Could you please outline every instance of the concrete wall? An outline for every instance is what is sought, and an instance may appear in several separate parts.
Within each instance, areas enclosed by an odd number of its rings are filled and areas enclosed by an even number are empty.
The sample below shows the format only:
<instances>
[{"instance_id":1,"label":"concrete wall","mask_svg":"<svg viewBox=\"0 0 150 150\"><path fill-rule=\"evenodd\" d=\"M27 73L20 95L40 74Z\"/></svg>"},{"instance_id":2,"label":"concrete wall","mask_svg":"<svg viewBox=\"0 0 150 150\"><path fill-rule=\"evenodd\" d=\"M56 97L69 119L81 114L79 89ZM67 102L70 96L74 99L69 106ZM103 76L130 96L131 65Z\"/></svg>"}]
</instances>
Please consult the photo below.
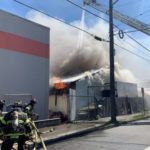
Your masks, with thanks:
<instances>
[{"instance_id":1,"label":"concrete wall","mask_svg":"<svg viewBox=\"0 0 150 150\"><path fill-rule=\"evenodd\" d=\"M40 118L48 118L48 101L49 79L49 29L40 25L8 13L0 11L0 73L0 95L11 94L15 94L30 93L39 100L36 107L36 112L39 114Z\"/></svg>"}]
</instances>

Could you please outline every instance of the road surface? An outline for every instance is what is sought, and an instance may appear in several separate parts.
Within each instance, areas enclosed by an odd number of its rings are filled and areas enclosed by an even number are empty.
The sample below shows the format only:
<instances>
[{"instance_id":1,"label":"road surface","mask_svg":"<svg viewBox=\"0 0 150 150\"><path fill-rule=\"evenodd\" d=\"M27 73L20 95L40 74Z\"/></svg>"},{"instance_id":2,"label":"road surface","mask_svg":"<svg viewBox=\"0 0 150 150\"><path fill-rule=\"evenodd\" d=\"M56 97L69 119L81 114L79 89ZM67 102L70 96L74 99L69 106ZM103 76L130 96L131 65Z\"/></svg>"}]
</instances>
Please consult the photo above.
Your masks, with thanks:
<instances>
[{"instance_id":1,"label":"road surface","mask_svg":"<svg viewBox=\"0 0 150 150\"><path fill-rule=\"evenodd\" d=\"M94 132L89 134L85 136L73 138L68 140L47 146L47 149L50 150L150 150L150 120L145 120L143 121L135 122L135 123L117 127L110 129L106 129L108 130Z\"/></svg>"}]
</instances>

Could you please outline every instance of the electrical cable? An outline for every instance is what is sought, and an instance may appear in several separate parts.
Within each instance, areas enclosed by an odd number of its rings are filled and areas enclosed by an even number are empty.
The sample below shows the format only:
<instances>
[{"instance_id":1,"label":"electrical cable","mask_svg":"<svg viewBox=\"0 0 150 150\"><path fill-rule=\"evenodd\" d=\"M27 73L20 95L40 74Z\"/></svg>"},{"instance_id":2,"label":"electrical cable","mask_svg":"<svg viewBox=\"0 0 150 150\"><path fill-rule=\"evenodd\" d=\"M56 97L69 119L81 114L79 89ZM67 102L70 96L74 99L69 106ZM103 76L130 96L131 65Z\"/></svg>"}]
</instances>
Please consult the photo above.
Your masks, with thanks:
<instances>
[{"instance_id":1,"label":"electrical cable","mask_svg":"<svg viewBox=\"0 0 150 150\"><path fill-rule=\"evenodd\" d=\"M150 9L149 9L145 10L145 11L141 13L134 17L138 17L141 16L150 11Z\"/></svg>"},{"instance_id":2,"label":"electrical cable","mask_svg":"<svg viewBox=\"0 0 150 150\"><path fill-rule=\"evenodd\" d=\"M109 22L109 21L103 18L98 15L97 15L94 13L88 10L77 4L69 0L66 0L66 1L79 8L93 15L94 16L95 16L107 22Z\"/></svg>"},{"instance_id":3,"label":"electrical cable","mask_svg":"<svg viewBox=\"0 0 150 150\"><path fill-rule=\"evenodd\" d=\"M131 30L123 32L125 33L129 33L136 32L140 32L145 30L149 30L150 28L150 27L148 28L141 28L141 30ZM150 11L150 9L147 10L142 13L140 13L140 14L135 16L135 18L136 18L143 15L148 12Z\"/></svg>"},{"instance_id":4,"label":"electrical cable","mask_svg":"<svg viewBox=\"0 0 150 150\"><path fill-rule=\"evenodd\" d=\"M145 54L145 51L142 51L138 48L127 41L123 41L126 43L132 47L133 48L140 51L141 52L146 55L147 58L147 56L150 57L150 54L149 56L146 52ZM121 39L120 41L120 37L119 40L118 38L119 42L121 42L123 46L124 42L123 44L122 41Z\"/></svg>"},{"instance_id":5,"label":"electrical cable","mask_svg":"<svg viewBox=\"0 0 150 150\"><path fill-rule=\"evenodd\" d=\"M146 51L150 52L150 49L149 49L139 42L128 34L129 33L124 32L126 35L136 43L146 50ZM118 26L117 28L119 29Z\"/></svg>"},{"instance_id":6,"label":"electrical cable","mask_svg":"<svg viewBox=\"0 0 150 150\"><path fill-rule=\"evenodd\" d=\"M149 52L150 52L150 49L149 49L139 42L128 34L126 33L127 36L139 45L143 48Z\"/></svg>"},{"instance_id":7,"label":"electrical cable","mask_svg":"<svg viewBox=\"0 0 150 150\"><path fill-rule=\"evenodd\" d=\"M101 17L100 16L93 13L90 11L69 0L65 0L77 7L83 10L85 10L87 12L95 16L95 17L97 17L105 21L105 22L109 23L109 21ZM95 7L93 7L90 5L90 7L94 8L96 10L101 12L100 10L97 9ZM113 24L115 28L116 27L117 29L120 29L115 24ZM102 12L103 13L103 12ZM105 13L104 14L105 14Z\"/></svg>"},{"instance_id":8,"label":"electrical cable","mask_svg":"<svg viewBox=\"0 0 150 150\"><path fill-rule=\"evenodd\" d=\"M133 4L131 5L135 5L135 2L131 3L131 1L121 4L118 3L117 6L119 7L123 7ZM133 1L134 0L132 0L132 1ZM137 3L137 0L136 1ZM119 4L119 5L118 6L118 4Z\"/></svg>"},{"instance_id":9,"label":"electrical cable","mask_svg":"<svg viewBox=\"0 0 150 150\"><path fill-rule=\"evenodd\" d=\"M98 15L97 15L93 13L92 13L86 9L85 9L82 7L69 0L65 0L78 7L79 7L79 8L84 10L94 15L95 16L100 18ZM150 50L136 40L127 34L126 33L127 36L141 46L141 47L150 52ZM119 26L114 25L114 26L120 30L118 27ZM95 9L99 11L101 10ZM105 19L104 18L101 18L101 19ZM90 6L91 6L91 5L90 4ZM95 7L94 6L94 8L95 8ZM107 20L105 20L105 21L106 21Z\"/></svg>"},{"instance_id":10,"label":"electrical cable","mask_svg":"<svg viewBox=\"0 0 150 150\"><path fill-rule=\"evenodd\" d=\"M132 37L126 33L125 33L127 36L139 45L143 48L149 52L150 52L150 49L146 48L144 45L140 43ZM114 28L115 27L120 30L121 30L118 26L114 24ZM96 7L92 7L90 4L89 6L101 12L100 10L95 8ZM71 0L66 0L69 1Z\"/></svg>"},{"instance_id":11,"label":"electrical cable","mask_svg":"<svg viewBox=\"0 0 150 150\"><path fill-rule=\"evenodd\" d=\"M65 0L67 1L78 7L80 7L82 9L86 10L90 13L92 14L92 12L91 12L86 9L85 9L78 5L69 0ZM105 13L100 10L96 8L91 5L89 5L90 7L106 15ZM95 14L94 13L95 16L100 18L107 22L109 22L109 21ZM128 33L132 32L140 31L138 30L134 30L132 31L127 31L127 33L130 32ZM118 28L120 31L120 28L118 26L120 25L115 25L114 23L114 27ZM149 29L147 28L143 28L142 30ZM125 33L126 33L126 32L125 31Z\"/></svg>"},{"instance_id":12,"label":"electrical cable","mask_svg":"<svg viewBox=\"0 0 150 150\"><path fill-rule=\"evenodd\" d=\"M138 50L147 56L150 57L150 54L149 56L146 52L145 54L145 51L142 51L130 43L126 41L126 43L130 44L129 45L137 50Z\"/></svg>"},{"instance_id":13,"label":"electrical cable","mask_svg":"<svg viewBox=\"0 0 150 150\"><path fill-rule=\"evenodd\" d=\"M68 23L58 18L53 17L55 16L49 15L49 14L35 8L31 6L16 0L12 0L15 2L22 5L27 7L31 9L41 13L56 20L65 24L72 27L77 29L88 34L88 35L92 36L97 40L105 42L110 42L108 40L104 39L93 34L88 32L88 31L82 29L78 27Z\"/></svg>"},{"instance_id":14,"label":"electrical cable","mask_svg":"<svg viewBox=\"0 0 150 150\"><path fill-rule=\"evenodd\" d=\"M133 17L135 18L139 17L150 11L150 9L148 9L139 14ZM132 31L132 30L127 33L134 32L138 32L140 30L134 30ZM122 25L120 24L116 25L118 26ZM141 29L144 30L146 29ZM124 5L123 4L123 6L124 6ZM149 29L149 28L148 27L148 29Z\"/></svg>"},{"instance_id":15,"label":"electrical cable","mask_svg":"<svg viewBox=\"0 0 150 150\"><path fill-rule=\"evenodd\" d=\"M86 9L85 9L82 7L76 4L69 0L65 0L80 8L92 14L97 17L99 17L99 16L93 13L92 13ZM148 49L143 45L133 38L127 34L128 37L133 40L138 44L144 48L146 50L150 52L150 50ZM143 59L150 61L150 60L145 58L130 51L126 49L127 51ZM95 8L96 7L91 7L94 8L97 10L100 11L100 10ZM103 19L104 21L104 18L100 18ZM115 26L118 28L116 25ZM106 20L105 19L105 21L106 21ZM108 22L108 21L107 20L107 22ZM117 44L117 46L118 46L118 45ZM120 48L121 48L121 47L120 46ZM123 47L122 46L122 48L123 48Z\"/></svg>"},{"instance_id":16,"label":"electrical cable","mask_svg":"<svg viewBox=\"0 0 150 150\"><path fill-rule=\"evenodd\" d=\"M65 0L72 4L83 10L84 10L89 13L107 22L109 22L109 21L99 16L84 8L69 0ZM124 33L126 33L135 32L139 30L133 30L131 31L124 31ZM114 24L114 28L115 27L120 30L120 28L118 26ZM89 6L99 11L101 10L94 8L96 7L92 7L91 5ZM141 30L146 30L144 29L143 29ZM147 27L147 29L148 29L148 28Z\"/></svg>"},{"instance_id":17,"label":"electrical cable","mask_svg":"<svg viewBox=\"0 0 150 150\"><path fill-rule=\"evenodd\" d=\"M117 3L118 3L119 0L117 0L113 2L113 6Z\"/></svg>"},{"instance_id":18,"label":"electrical cable","mask_svg":"<svg viewBox=\"0 0 150 150\"><path fill-rule=\"evenodd\" d=\"M65 0L72 4L83 10L84 10L89 13L107 22L109 22L109 21L97 15L86 9L84 9L84 8L69 0ZM90 4L90 8L91 7L99 11L101 10L94 8L96 7L92 7ZM120 30L120 28L116 25L114 24L115 27ZM129 33L127 32L129 31L125 32L123 33ZM131 31L129 32L133 32L135 31Z\"/></svg>"},{"instance_id":19,"label":"electrical cable","mask_svg":"<svg viewBox=\"0 0 150 150\"><path fill-rule=\"evenodd\" d=\"M28 5L16 0L12 0L14 1L29 8L41 13L54 19L64 23L70 26L82 31L92 36L94 36L94 38L99 38L100 40L102 39L98 37L93 35L93 34L90 33L85 30L81 30L83 29L77 27L65 22L65 21L62 20L54 17L48 14L37 9L32 7L33 6ZM118 45L119 44L114 43L115 45L131 53L131 54L135 54L134 55L143 59L150 62L150 60L143 57L135 53L130 51L131 50L125 49L125 48ZM137 41L134 39L138 44L140 44L145 50L145 48L148 49L145 47ZM132 40L133 40L133 38L128 35ZM70 0L66 0L68 1ZM150 51L149 49L148 51Z\"/></svg>"},{"instance_id":20,"label":"electrical cable","mask_svg":"<svg viewBox=\"0 0 150 150\"><path fill-rule=\"evenodd\" d=\"M149 28L141 28L141 30L136 30L138 29L132 30L124 31L124 33L132 33L137 32L141 32L145 30L150 30L150 26Z\"/></svg>"},{"instance_id":21,"label":"electrical cable","mask_svg":"<svg viewBox=\"0 0 150 150\"><path fill-rule=\"evenodd\" d=\"M124 50L142 59L146 61L150 62L150 60L145 58L145 57L139 55L121 46L115 43L113 44Z\"/></svg>"},{"instance_id":22,"label":"electrical cable","mask_svg":"<svg viewBox=\"0 0 150 150\"><path fill-rule=\"evenodd\" d=\"M150 28L141 28L141 30L133 30L123 32L125 33L129 33L136 32L140 32L145 30L149 30ZM138 18L136 17L141 16L150 11L150 9L149 9L145 11L144 12L139 14L140 15L138 15L133 18ZM90 7L96 10L101 12L100 10L90 5ZM115 28L117 26L118 28L121 24L118 25L115 25ZM103 13L105 14L106 13L102 12ZM124 6L124 5L123 4L123 6Z\"/></svg>"}]
</instances>

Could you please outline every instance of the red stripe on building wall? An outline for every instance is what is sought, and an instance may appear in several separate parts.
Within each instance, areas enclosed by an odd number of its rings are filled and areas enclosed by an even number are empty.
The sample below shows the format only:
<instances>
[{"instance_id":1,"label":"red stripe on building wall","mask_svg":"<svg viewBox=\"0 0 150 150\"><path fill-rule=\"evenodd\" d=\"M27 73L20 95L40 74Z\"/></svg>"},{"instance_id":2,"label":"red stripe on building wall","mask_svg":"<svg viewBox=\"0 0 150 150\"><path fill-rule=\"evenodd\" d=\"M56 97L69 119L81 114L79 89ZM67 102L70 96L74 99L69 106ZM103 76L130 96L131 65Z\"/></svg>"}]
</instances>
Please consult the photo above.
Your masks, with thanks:
<instances>
[{"instance_id":1,"label":"red stripe on building wall","mask_svg":"<svg viewBox=\"0 0 150 150\"><path fill-rule=\"evenodd\" d=\"M1 31L0 32L0 48L7 49L13 51L15 51L29 54L42 57L49 58L49 44L47 44L37 41L30 39L20 36L14 34Z\"/></svg>"}]
</instances>

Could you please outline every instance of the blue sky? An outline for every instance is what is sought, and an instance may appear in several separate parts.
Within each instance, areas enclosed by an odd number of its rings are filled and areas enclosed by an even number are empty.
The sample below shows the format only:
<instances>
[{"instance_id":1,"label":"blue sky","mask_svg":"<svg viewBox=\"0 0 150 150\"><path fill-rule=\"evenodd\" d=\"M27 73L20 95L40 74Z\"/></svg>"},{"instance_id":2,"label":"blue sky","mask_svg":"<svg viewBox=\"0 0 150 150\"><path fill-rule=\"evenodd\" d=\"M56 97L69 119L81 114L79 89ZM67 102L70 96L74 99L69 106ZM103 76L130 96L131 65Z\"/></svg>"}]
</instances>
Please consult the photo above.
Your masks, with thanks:
<instances>
[{"instance_id":1,"label":"blue sky","mask_svg":"<svg viewBox=\"0 0 150 150\"><path fill-rule=\"evenodd\" d=\"M81 10L69 3L65 0L20 0L20 2L30 5L36 8L44 11L50 14L66 20L69 21L75 20L80 18L81 16ZM117 4L113 7L116 9L120 11L125 14L132 16L136 16L145 11L150 9L150 1L146 0L119 0ZM29 9L16 3L15 1L11 0L0 0L0 8L13 13L21 16L25 16L26 13ZM138 18L145 22L150 23L150 20L148 20L148 16L150 13L150 11ZM108 0L102 1L104 0L96 0L99 2L105 5L108 5ZM82 5L82 0L71 0L74 2L80 5Z\"/></svg>"},{"instance_id":2,"label":"blue sky","mask_svg":"<svg viewBox=\"0 0 150 150\"><path fill-rule=\"evenodd\" d=\"M81 9L80 9L75 6L74 6L65 0L17 0L19 1L26 4L31 6L35 8L43 11L53 16L63 19L67 22L71 22L75 20L79 20L81 17L81 13L82 13ZM146 23L150 23L149 14L150 16L150 1L146 0L120 0L115 4L114 9L115 9L127 15L134 17L136 16L138 19ZM30 9L26 7L19 4L12 0L0 0L0 9L2 9L17 15L24 17L26 16L26 14ZM99 18L97 18L90 14L86 13L86 21L89 25L93 23L98 19ZM131 28L117 21L114 22L122 29L129 29ZM108 6L108 0L97 0L97 2L101 3L107 6ZM74 2L80 5L81 7L83 4L83 0L71 0ZM88 7L89 10L99 15L100 15L100 13ZM139 14L145 12L144 14L140 16ZM107 18L108 17L104 15L103 17ZM136 33L133 35L136 36Z\"/></svg>"},{"instance_id":3,"label":"blue sky","mask_svg":"<svg viewBox=\"0 0 150 150\"><path fill-rule=\"evenodd\" d=\"M51 15L56 17L61 18L68 22L72 22L72 21L80 19L82 11L78 8L69 3L65 0L17 0L23 3L27 4L45 12ZM150 12L150 1L146 0L120 0L115 4L114 9L115 9L123 13L133 17L138 16L137 18L140 20L145 22L146 23L150 23L150 20L148 16L149 16ZM26 7L19 4L12 0L0 0L0 9L2 9L20 16L25 17L26 14L30 9ZM96 0L99 2L107 6L108 6L108 0ZM71 0L74 2L82 6L82 0ZM115 23L120 25L120 28L130 28L126 26L119 22L117 22ZM94 20L98 19L87 13L86 16L88 19L88 16ZM97 12L94 10L90 8L87 9L89 9L93 12L99 14L99 12ZM140 16L138 15L143 12L144 12L146 13L144 15ZM146 12L145 11L149 10L148 12Z\"/></svg>"},{"instance_id":4,"label":"blue sky","mask_svg":"<svg viewBox=\"0 0 150 150\"><path fill-rule=\"evenodd\" d=\"M82 12L82 10L76 7L69 3L65 0L17 0L19 1L23 3L24 3L51 15L55 17L60 18L64 20L69 23L74 21L76 20L80 20ZM114 9L115 9L127 15L138 18L140 20L148 24L150 24L150 16L149 18L150 12L150 0L120 0L115 4ZM26 7L19 4L12 0L0 0L0 9L7 11L22 17L25 17L26 15L30 10L30 9ZM142 33L138 32L136 33L132 33L131 35L139 41L150 49L150 41L149 43L150 38L146 35ZM99 19L90 14L86 13L86 20L85 20L88 25L91 26L96 23ZM134 29L127 26L120 22L116 21L114 23L120 27L122 29L129 30ZM108 17L89 7L86 8L95 13L107 19ZM141 60L141 66L145 66L145 71L149 65L148 63L143 60ZM108 0L97 0L98 2L108 6ZM71 0L81 6L82 6L83 2L82 0ZM133 65L128 67L132 69L131 70L135 69ZM142 15L139 15L144 12L146 12ZM148 74L146 78L148 78Z\"/></svg>"}]
</instances>

